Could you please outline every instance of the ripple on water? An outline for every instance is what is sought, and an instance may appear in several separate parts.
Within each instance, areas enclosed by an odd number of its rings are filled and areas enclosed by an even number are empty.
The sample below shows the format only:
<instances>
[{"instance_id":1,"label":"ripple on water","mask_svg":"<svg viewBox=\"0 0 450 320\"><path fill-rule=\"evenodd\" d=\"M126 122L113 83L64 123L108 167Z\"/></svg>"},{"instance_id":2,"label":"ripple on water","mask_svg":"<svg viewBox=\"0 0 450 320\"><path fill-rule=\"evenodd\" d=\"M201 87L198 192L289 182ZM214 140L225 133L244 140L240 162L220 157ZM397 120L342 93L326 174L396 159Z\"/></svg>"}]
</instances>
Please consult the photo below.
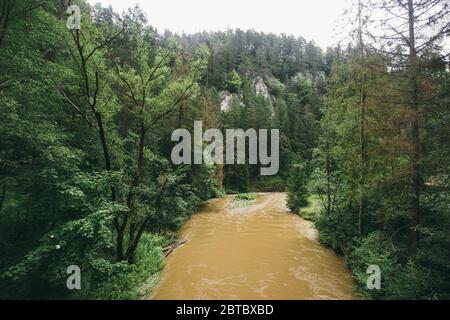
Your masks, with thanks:
<instances>
[{"instance_id":1,"label":"ripple on water","mask_svg":"<svg viewBox=\"0 0 450 320\"><path fill-rule=\"evenodd\" d=\"M256 202L247 207L230 209L231 198L217 199L209 201L200 213L196 215L182 228L180 236L189 240L186 244L178 249L167 259L160 283L153 297L155 299L263 299L353 299L353 285L351 277L341 258L331 251L320 246L317 241L317 233L312 223L303 220L287 211L286 206L285 193L259 194Z\"/></svg>"}]
</instances>

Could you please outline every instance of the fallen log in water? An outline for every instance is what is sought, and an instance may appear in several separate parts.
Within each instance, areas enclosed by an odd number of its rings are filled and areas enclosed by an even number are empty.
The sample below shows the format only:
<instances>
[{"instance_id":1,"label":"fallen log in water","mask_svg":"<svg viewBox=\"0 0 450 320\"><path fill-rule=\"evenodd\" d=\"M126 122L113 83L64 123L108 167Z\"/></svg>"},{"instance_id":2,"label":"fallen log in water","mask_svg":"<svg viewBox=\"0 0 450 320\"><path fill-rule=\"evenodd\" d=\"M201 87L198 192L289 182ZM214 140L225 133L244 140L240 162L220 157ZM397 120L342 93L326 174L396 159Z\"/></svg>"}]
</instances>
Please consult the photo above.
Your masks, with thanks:
<instances>
[{"instance_id":1,"label":"fallen log in water","mask_svg":"<svg viewBox=\"0 0 450 320\"><path fill-rule=\"evenodd\" d=\"M163 248L163 252L165 255L165 257L167 257L176 249L182 245L188 242L186 241L188 240L183 240L173 245Z\"/></svg>"}]
</instances>

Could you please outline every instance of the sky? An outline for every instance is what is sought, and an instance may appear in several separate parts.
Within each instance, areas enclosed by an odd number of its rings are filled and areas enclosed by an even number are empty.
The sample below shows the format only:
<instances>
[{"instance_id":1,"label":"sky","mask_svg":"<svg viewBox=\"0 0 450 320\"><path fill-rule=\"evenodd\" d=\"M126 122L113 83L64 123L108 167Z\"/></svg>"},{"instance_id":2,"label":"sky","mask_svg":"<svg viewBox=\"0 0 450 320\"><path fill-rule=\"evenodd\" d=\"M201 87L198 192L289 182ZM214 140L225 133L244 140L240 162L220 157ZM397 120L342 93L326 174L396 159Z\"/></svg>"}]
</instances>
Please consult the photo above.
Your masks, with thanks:
<instances>
[{"instance_id":1,"label":"sky","mask_svg":"<svg viewBox=\"0 0 450 320\"><path fill-rule=\"evenodd\" d=\"M201 31L214 31L240 28L244 30L251 29L262 32L279 34L283 33L303 37L308 40L313 40L324 49L328 46L336 45L347 34L337 25L342 25L339 21L345 8L348 4L348 0L217 0L88 0L91 4L100 3L105 6L111 5L115 11L120 12L135 4L139 5L147 15L150 23L161 32L167 29L177 33L193 33Z\"/></svg>"}]
</instances>

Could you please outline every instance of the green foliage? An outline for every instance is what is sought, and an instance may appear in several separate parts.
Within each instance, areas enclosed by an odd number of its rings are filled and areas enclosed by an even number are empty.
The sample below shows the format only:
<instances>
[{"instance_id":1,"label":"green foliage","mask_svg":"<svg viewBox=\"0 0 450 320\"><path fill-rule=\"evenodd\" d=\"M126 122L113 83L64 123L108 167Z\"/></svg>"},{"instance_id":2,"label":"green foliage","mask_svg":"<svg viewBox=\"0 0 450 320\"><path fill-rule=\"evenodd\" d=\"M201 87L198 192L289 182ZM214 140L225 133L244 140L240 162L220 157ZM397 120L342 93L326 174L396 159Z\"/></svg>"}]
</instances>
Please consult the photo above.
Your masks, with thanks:
<instances>
[{"instance_id":1,"label":"green foliage","mask_svg":"<svg viewBox=\"0 0 450 320\"><path fill-rule=\"evenodd\" d=\"M138 8L126 12L121 19L127 27L119 34L122 27L116 14L109 9L98 6L92 8L82 0L76 3L82 7L82 32L78 35L67 30L65 8L51 1L44 6L36 6L28 0L14 6L7 28L1 30L0 61L0 110L5 115L0 121L0 132L4 137L0 143L0 256L0 275L1 297L11 299L38 299L83 298L108 299L137 298L138 286L162 267L161 240L155 240L150 232L173 230L197 210L203 201L216 195L213 168L188 167L186 171L174 169L156 137L177 127L168 116L182 103L187 106L202 95L199 84L208 66L209 50L205 45L198 45L192 54L181 57L183 49L174 38L158 39L153 29L146 25L146 18ZM127 263L117 261L117 242L119 235L116 223L125 217L129 218L123 233L125 246L137 242L136 249ZM66 288L66 268L71 265L79 265L82 271L82 291L76 294ZM134 237L129 233L131 223L144 228L142 238ZM156 201L165 176L167 182L160 201ZM84 58L85 68L79 68Z\"/></svg>"},{"instance_id":2,"label":"green foliage","mask_svg":"<svg viewBox=\"0 0 450 320\"><path fill-rule=\"evenodd\" d=\"M245 193L243 194L239 194L234 197L235 200L238 201L255 201L256 199L256 195L253 193Z\"/></svg>"},{"instance_id":3,"label":"green foliage","mask_svg":"<svg viewBox=\"0 0 450 320\"><path fill-rule=\"evenodd\" d=\"M280 81L278 79L272 78L268 80L268 85L271 91L271 95L272 94L276 97L283 97L281 96L285 93L286 89L285 85Z\"/></svg>"},{"instance_id":4,"label":"green foliage","mask_svg":"<svg viewBox=\"0 0 450 320\"><path fill-rule=\"evenodd\" d=\"M436 47L421 51L417 58L420 62L419 103L417 111L411 110L410 104L408 67L392 68L393 58L382 53L366 52L364 64L382 68L378 72L361 64L359 48L329 48L325 54L313 43L300 38L241 30L178 36L170 33L158 34L138 7L130 9L120 17L109 8L88 5L84 0L76 1L82 8L82 32L67 31L64 1L45 1L45 5L36 6L33 0L7 1L1 6L0 52L0 220L0 298L11 299L137 299L142 293L144 281L152 285L163 265L162 246L165 239L157 234L173 233L210 198L223 195L224 191L238 193L288 190L288 208L304 217L315 221L322 243L345 255L362 295L372 299L448 299L450 295L450 189L448 180L450 150L448 140L450 78L444 52ZM226 165L220 173L212 165L173 166L170 161L171 146L170 137L174 129L185 128L192 132L193 119L202 120L209 128L280 129L280 175L273 177L260 177L260 165ZM411 209L412 124L417 116L420 124L419 144L420 208L415 214ZM66 268L74 263L82 268L82 292L74 293L65 288ZM382 291L365 290L367 266L375 264L382 268ZM361 93L365 98L365 125L366 167L361 159ZM269 86L270 99L257 94L253 84L256 77L263 77ZM223 88L234 94L228 112L220 112L220 92ZM359 235L358 222L363 193L367 199L363 217L364 233ZM254 201L255 194L238 194L235 200ZM5 21L7 4L12 4L12 10Z\"/></svg>"},{"instance_id":5,"label":"green foliage","mask_svg":"<svg viewBox=\"0 0 450 320\"><path fill-rule=\"evenodd\" d=\"M300 208L306 206L308 203L309 192L308 187L308 181L309 177L307 164L297 157L293 157L292 163L289 172L288 180L287 184L288 188L288 206L290 210L294 212L298 212Z\"/></svg>"},{"instance_id":6,"label":"green foliage","mask_svg":"<svg viewBox=\"0 0 450 320\"><path fill-rule=\"evenodd\" d=\"M324 207L316 222L321 243L345 255L363 297L371 299L447 299L449 291L449 264L450 258L448 230L450 213L447 205L449 192L447 175L442 173L448 170L448 145L436 140L443 136L443 124L438 119L446 118L449 112L439 108L446 99L437 97L434 93L448 87L447 76L442 78L442 72L433 69L426 54L419 59L431 69L422 70L423 76L429 87L421 89L421 94L436 102L436 108L432 111L421 105L420 109L430 111L422 114L419 121L430 124L421 128L422 164L420 174L423 178L420 184L420 209L417 217L411 209L411 142L410 125L412 114L408 104L394 103L408 98L401 80L407 77L401 72L394 78L387 74L375 72L371 69L365 70L365 109L367 165L365 175L366 182L364 187L361 183L362 162L360 157L361 151L360 123L361 83L361 67L356 50L350 48L333 64L328 82L318 147L314 152L313 164L315 168L312 174L310 185L311 190L319 196ZM371 265L379 265L382 273L382 290L367 290L366 283L368 277L367 268ZM367 205L363 213L364 235L359 234L358 228L362 189L367 197ZM371 65L388 63L389 58L374 54L365 57Z\"/></svg>"},{"instance_id":7,"label":"green foliage","mask_svg":"<svg viewBox=\"0 0 450 320\"><path fill-rule=\"evenodd\" d=\"M250 191L255 192L285 192L286 190L286 180L282 177L278 175L279 176L268 176L260 177L251 181L249 188Z\"/></svg>"},{"instance_id":8,"label":"green foliage","mask_svg":"<svg viewBox=\"0 0 450 320\"><path fill-rule=\"evenodd\" d=\"M141 292L141 286L151 276L157 274L163 269L164 260L162 250L162 238L146 234L142 239L137 254L137 263L133 265L125 263L120 263L109 267L96 277L105 277L100 281L93 282L101 284L93 289L83 298L107 300L135 300L141 298L142 293L147 294L151 292ZM147 291L153 288L146 288Z\"/></svg>"},{"instance_id":9,"label":"green foliage","mask_svg":"<svg viewBox=\"0 0 450 320\"><path fill-rule=\"evenodd\" d=\"M37 248L28 253L19 263L11 267L1 275L0 281L5 281L6 285L19 286L31 297L39 297L54 298L65 294L63 285L67 276L65 271L69 265L77 265L84 269L94 268L98 260L108 256L114 245L111 241L112 235L110 227L113 217L126 209L120 206L105 203L103 207L81 219L70 221L59 227L42 237ZM36 283L40 283L41 287L35 287ZM5 294L15 294L11 292Z\"/></svg>"},{"instance_id":10,"label":"green foliage","mask_svg":"<svg viewBox=\"0 0 450 320\"><path fill-rule=\"evenodd\" d=\"M394 251L387 235L380 232L375 232L366 237L351 253L348 257L348 263L352 271L360 290L366 297L370 297L379 298L386 294L386 287L391 285L398 275L400 267L396 259ZM370 292L367 288L367 270L370 265L378 265L382 271L382 284L381 282L382 291L374 290Z\"/></svg>"},{"instance_id":11,"label":"green foliage","mask_svg":"<svg viewBox=\"0 0 450 320\"><path fill-rule=\"evenodd\" d=\"M357 216L356 210L354 211L348 211L338 210L328 214L323 212L316 221L316 226L319 232L319 239L322 244L329 247L340 253L347 253L353 243L357 233L357 226L355 223Z\"/></svg>"},{"instance_id":12,"label":"green foliage","mask_svg":"<svg viewBox=\"0 0 450 320\"><path fill-rule=\"evenodd\" d=\"M392 242L392 238L388 235L378 231L370 234L360 243L359 242L348 256L347 260L363 297L371 299L432 299L443 298L446 296L440 296L441 289L439 285L442 281L443 274L436 273L432 270L417 263L417 261L411 260L402 262L400 257L404 255ZM367 270L370 265L376 265L380 267L382 274L381 290L367 290Z\"/></svg>"},{"instance_id":13,"label":"green foliage","mask_svg":"<svg viewBox=\"0 0 450 320\"><path fill-rule=\"evenodd\" d=\"M280 165L279 176L266 178L260 176L259 166L239 166L227 165L224 169L224 187L228 192L269 191L285 191L289 165L289 153L299 153L308 162L312 156L312 149L316 147L321 103L319 96L323 90L323 82L322 75L329 66L325 65L321 50L312 43L300 38L288 36L279 36L251 31L234 30L227 33L220 32L195 34L186 39L180 37L180 41L187 41L192 49L206 42L211 52L208 71L207 83L210 87L229 90L234 93L228 111L220 113L218 121L213 126L225 129L232 128L279 129L281 134ZM262 77L268 86L270 98L255 94L254 82L257 77ZM221 102L218 93L214 102L218 107Z\"/></svg>"},{"instance_id":14,"label":"green foliage","mask_svg":"<svg viewBox=\"0 0 450 320\"><path fill-rule=\"evenodd\" d=\"M225 88L231 93L239 93L240 90L242 85L242 81L241 78L238 73L234 70L230 72L229 72L227 77L227 81L225 83Z\"/></svg>"},{"instance_id":15,"label":"green foliage","mask_svg":"<svg viewBox=\"0 0 450 320\"><path fill-rule=\"evenodd\" d=\"M319 197L315 195L313 195L308 198L307 202L308 202L307 206L301 207L298 212L300 216L304 219L309 221L313 221L313 222L317 220L322 211L322 203Z\"/></svg>"}]
</instances>

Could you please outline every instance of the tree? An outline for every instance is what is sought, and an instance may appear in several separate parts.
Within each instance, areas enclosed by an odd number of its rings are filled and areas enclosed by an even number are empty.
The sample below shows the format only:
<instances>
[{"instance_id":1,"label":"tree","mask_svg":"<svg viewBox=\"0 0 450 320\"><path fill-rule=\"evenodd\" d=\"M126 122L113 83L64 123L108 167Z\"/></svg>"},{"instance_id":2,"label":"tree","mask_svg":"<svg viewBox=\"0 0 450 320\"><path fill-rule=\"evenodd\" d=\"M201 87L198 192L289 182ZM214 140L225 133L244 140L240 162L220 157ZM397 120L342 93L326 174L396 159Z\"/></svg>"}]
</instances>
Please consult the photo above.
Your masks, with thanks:
<instances>
[{"instance_id":1,"label":"tree","mask_svg":"<svg viewBox=\"0 0 450 320\"><path fill-rule=\"evenodd\" d=\"M294 212L298 212L301 207L305 207L308 203L309 192L308 191L308 180L309 182L308 168L307 164L298 156L292 156L291 163L288 178L287 184L288 194L288 206L290 210Z\"/></svg>"},{"instance_id":2,"label":"tree","mask_svg":"<svg viewBox=\"0 0 450 320\"><path fill-rule=\"evenodd\" d=\"M225 88L231 93L239 93L240 90L242 85L241 77L239 75L234 69L233 71L229 72L227 78L225 85Z\"/></svg>"},{"instance_id":3,"label":"tree","mask_svg":"<svg viewBox=\"0 0 450 320\"><path fill-rule=\"evenodd\" d=\"M121 130L125 135L125 140L134 131L138 137L134 145L127 148L130 153L136 153L136 158L131 157L129 163L134 168L134 172L127 180L131 180L126 197L126 205L128 209L122 216L115 219L115 226L117 234L117 257L119 261L127 259L130 263L134 263L136 250L140 240L150 220L151 215L149 211L141 217L138 213L138 209L144 199L138 199L144 174L148 132L157 124L176 111L179 106L197 94L198 90L197 82L202 76L206 68L210 52L204 47L199 48L190 70L184 73L179 73L181 53L174 42L168 49L159 49L151 61L151 48L146 40L148 36L142 22L135 18L139 15L131 11L124 20L129 29L127 46L131 44L136 49L128 58L116 59L112 58L111 61L116 71L116 86L125 107L122 114L128 114L127 118L132 120L123 123ZM167 178L162 184L151 206L152 209L158 206L167 185ZM124 239L128 239L128 247L124 250ZM126 171L133 171L128 168Z\"/></svg>"},{"instance_id":4,"label":"tree","mask_svg":"<svg viewBox=\"0 0 450 320\"><path fill-rule=\"evenodd\" d=\"M364 232L364 218L367 205L367 192L366 188L367 168L367 158L366 135L366 94L365 55L365 46L363 36L363 28L365 23L363 13L364 8L361 0L358 0L358 27L357 31L358 37L358 48L360 55L360 81L361 85L360 94L360 157L361 164L360 183L360 197L359 202L358 225L358 231L360 239L362 239Z\"/></svg>"},{"instance_id":5,"label":"tree","mask_svg":"<svg viewBox=\"0 0 450 320\"><path fill-rule=\"evenodd\" d=\"M378 52L382 52L391 58L390 75L394 77L399 77L405 80L398 90L405 100L409 108L410 123L409 128L411 132L410 141L411 189L410 193L411 215L415 226L419 226L422 220L421 215L420 197L423 186L424 179L421 168L422 162L420 123L422 118L423 107L427 100L427 94L420 85L423 74L421 58L427 51L437 48L440 42L450 30L450 24L448 20L450 13L450 7L447 1L429 0L422 1L408 0L389 0L383 2L379 7L384 17L378 21L381 32L372 30L368 32L369 36L376 41L371 43L371 48ZM413 232L412 247L417 246L417 233Z\"/></svg>"}]
</instances>

